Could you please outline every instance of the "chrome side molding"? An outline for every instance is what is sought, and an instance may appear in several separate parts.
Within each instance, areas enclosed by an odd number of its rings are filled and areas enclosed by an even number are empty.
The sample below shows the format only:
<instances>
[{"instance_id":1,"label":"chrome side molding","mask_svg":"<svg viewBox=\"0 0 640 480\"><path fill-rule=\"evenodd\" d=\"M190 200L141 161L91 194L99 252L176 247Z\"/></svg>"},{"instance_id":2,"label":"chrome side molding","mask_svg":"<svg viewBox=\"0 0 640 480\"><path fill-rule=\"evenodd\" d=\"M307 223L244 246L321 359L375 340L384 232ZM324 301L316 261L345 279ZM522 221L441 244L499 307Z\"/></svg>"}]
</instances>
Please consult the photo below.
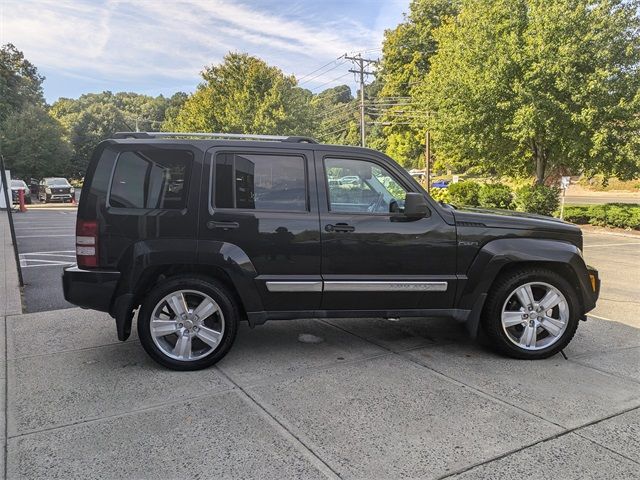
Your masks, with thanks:
<instances>
[{"instance_id":1,"label":"chrome side molding","mask_svg":"<svg viewBox=\"0 0 640 480\"><path fill-rule=\"evenodd\" d=\"M324 281L324 291L332 291L334 292L343 291L364 292L369 291L374 292L411 291L437 291L442 292L447 290L449 282L443 281L349 281Z\"/></svg>"},{"instance_id":2,"label":"chrome side molding","mask_svg":"<svg viewBox=\"0 0 640 480\"><path fill-rule=\"evenodd\" d=\"M443 292L448 289L448 282L444 281L323 281L266 281L266 287L269 292L320 292L324 291L333 292L382 292L405 291L422 291Z\"/></svg>"}]
</instances>

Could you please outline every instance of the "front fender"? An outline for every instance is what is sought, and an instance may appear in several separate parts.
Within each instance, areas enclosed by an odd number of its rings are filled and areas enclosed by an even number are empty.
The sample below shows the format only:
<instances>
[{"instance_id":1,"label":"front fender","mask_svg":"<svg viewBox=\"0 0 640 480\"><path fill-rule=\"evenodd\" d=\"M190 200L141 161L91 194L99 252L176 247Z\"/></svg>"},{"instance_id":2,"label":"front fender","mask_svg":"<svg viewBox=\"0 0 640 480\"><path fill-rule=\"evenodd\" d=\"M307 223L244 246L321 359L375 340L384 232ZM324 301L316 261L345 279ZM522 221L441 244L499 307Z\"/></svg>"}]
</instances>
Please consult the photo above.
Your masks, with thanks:
<instances>
[{"instance_id":1,"label":"front fender","mask_svg":"<svg viewBox=\"0 0 640 480\"><path fill-rule=\"evenodd\" d=\"M468 320L470 331L475 334L486 296L499 273L503 268L511 264L524 263L552 263L568 266L576 277L568 280L575 284L581 297L584 313L595 307L595 295L590 285L588 272L580 250L574 245L568 242L556 240L529 238L504 238L490 241L480 249L467 272L464 284L459 290L457 301L458 308L472 310Z\"/></svg>"}]
</instances>

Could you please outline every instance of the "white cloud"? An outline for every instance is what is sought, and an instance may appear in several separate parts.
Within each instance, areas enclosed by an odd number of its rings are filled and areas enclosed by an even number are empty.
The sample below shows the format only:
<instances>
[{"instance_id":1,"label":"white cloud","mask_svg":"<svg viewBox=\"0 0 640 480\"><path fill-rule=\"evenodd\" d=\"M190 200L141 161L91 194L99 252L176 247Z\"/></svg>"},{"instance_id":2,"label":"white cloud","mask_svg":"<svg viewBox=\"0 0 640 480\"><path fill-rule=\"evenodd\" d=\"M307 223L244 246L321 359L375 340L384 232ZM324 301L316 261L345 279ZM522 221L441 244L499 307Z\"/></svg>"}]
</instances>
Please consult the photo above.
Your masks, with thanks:
<instances>
[{"instance_id":1,"label":"white cloud","mask_svg":"<svg viewBox=\"0 0 640 480\"><path fill-rule=\"evenodd\" d=\"M264 6L225 0L175 0L171 1L131 0L0 0L3 4L1 24L0 41L14 43L39 69L65 73L77 79L83 77L105 82L148 79L152 83L160 78L171 79L182 84L199 81L198 74L204 66L219 61L228 50L242 51L259 56L289 73L303 74L347 51L360 51L379 47L382 32L378 25L368 28L356 20L333 16L328 11L326 17L309 22L299 14L305 10L301 3L271 11ZM316 85L336 77L337 70L317 78Z\"/></svg>"}]
</instances>

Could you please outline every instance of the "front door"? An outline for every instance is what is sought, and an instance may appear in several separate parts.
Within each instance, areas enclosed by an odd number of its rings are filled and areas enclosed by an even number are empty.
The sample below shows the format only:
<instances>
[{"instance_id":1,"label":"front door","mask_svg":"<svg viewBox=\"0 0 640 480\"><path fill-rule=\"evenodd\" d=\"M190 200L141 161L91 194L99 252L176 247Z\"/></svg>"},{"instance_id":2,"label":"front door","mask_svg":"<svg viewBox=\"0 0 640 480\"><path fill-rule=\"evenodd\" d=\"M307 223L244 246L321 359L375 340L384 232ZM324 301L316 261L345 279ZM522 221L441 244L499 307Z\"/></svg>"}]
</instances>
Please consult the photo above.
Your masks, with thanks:
<instances>
[{"instance_id":1,"label":"front door","mask_svg":"<svg viewBox=\"0 0 640 480\"><path fill-rule=\"evenodd\" d=\"M327 152L317 152L316 165L318 173L320 220L322 244L322 275L324 282L322 310L378 310L446 309L452 306L456 286L455 265L455 228L445 222L433 208L427 217L411 221L402 214L406 192L418 190L395 166L374 157L346 157Z\"/></svg>"},{"instance_id":2,"label":"front door","mask_svg":"<svg viewBox=\"0 0 640 480\"><path fill-rule=\"evenodd\" d=\"M253 148L242 149L217 148L209 150L206 158L211 173L203 178L203 193L201 202L200 255L206 257L208 248L213 248L214 242L225 242L232 249L249 259L257 273L255 281L265 310L283 312L295 310L314 310L319 308L322 289L320 270L321 255L318 211L312 150L283 148Z\"/></svg>"}]
</instances>

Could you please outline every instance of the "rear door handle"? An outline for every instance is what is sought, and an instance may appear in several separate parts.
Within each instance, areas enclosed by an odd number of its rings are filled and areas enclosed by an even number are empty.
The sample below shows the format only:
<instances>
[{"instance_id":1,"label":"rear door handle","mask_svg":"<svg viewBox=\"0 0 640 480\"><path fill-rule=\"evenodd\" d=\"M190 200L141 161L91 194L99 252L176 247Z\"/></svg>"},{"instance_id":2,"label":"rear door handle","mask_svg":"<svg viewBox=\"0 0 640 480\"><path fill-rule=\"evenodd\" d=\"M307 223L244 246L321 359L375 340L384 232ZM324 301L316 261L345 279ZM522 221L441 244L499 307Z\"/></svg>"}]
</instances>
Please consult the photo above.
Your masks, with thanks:
<instances>
[{"instance_id":1,"label":"rear door handle","mask_svg":"<svg viewBox=\"0 0 640 480\"><path fill-rule=\"evenodd\" d=\"M207 228L211 230L216 229L225 229L223 230L235 229L239 228L239 223L230 221L229 222L219 221L208 221L206 225L207 225Z\"/></svg>"},{"instance_id":2,"label":"rear door handle","mask_svg":"<svg viewBox=\"0 0 640 480\"><path fill-rule=\"evenodd\" d=\"M334 225L332 224L327 224L325 227L325 231L329 232L346 233L355 231L355 227L347 224L345 223L338 223Z\"/></svg>"}]
</instances>

